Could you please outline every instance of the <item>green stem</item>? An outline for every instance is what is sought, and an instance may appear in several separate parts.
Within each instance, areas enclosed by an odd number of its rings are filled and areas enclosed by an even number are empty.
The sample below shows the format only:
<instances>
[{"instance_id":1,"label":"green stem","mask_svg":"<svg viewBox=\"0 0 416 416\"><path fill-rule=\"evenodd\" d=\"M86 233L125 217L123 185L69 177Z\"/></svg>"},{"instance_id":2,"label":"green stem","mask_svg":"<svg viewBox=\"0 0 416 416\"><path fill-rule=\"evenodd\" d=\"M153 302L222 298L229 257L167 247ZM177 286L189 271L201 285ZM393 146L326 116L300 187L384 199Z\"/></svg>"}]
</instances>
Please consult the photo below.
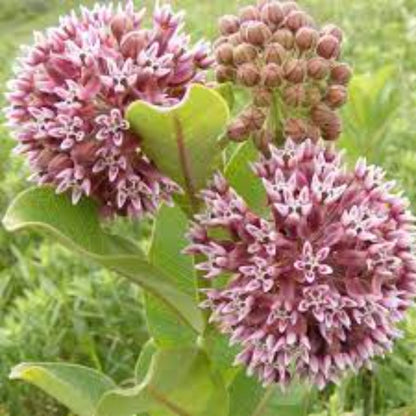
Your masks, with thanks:
<instances>
[{"instance_id":1,"label":"green stem","mask_svg":"<svg viewBox=\"0 0 416 416\"><path fill-rule=\"evenodd\" d=\"M204 296L201 292L201 289L211 288L211 282L204 277L204 272L200 271L196 272L197 280L198 298L201 302ZM206 342L206 340L208 337L208 333L210 329L209 320L210 314L208 310L203 311L203 315L205 323L205 330L202 336L200 341L203 346ZM224 151L230 142L227 135L223 134L219 139L217 143L221 151ZM191 206L190 212L187 212L188 219L193 220L195 215L199 212L199 204L194 202ZM197 201L197 196L196 196L193 188L188 188L187 191L189 195L191 201ZM204 257L200 255L194 255L194 265L204 261ZM178 136L182 135L182 131L178 131Z\"/></svg>"},{"instance_id":2,"label":"green stem","mask_svg":"<svg viewBox=\"0 0 416 416\"><path fill-rule=\"evenodd\" d=\"M267 406L275 391L275 387L274 386L270 386L266 391L262 399L254 411L252 415L253 416L262 416L263 413Z\"/></svg>"},{"instance_id":3,"label":"green stem","mask_svg":"<svg viewBox=\"0 0 416 416\"><path fill-rule=\"evenodd\" d=\"M224 133L219 139L217 143L218 146L221 151L224 151L226 148L230 143L230 141L227 135L225 134Z\"/></svg>"},{"instance_id":4,"label":"green stem","mask_svg":"<svg viewBox=\"0 0 416 416\"><path fill-rule=\"evenodd\" d=\"M199 302L202 302L204 297L203 292L202 294L201 289L206 289L211 287L211 282L207 279L205 277L203 272L202 271L198 271L196 272L197 276L197 280L198 296ZM203 315L205 323L205 330L203 335L204 337L206 336L208 331L209 331L209 322L210 312L207 310L203 310ZM203 259L201 255L195 255L194 258L194 262L195 264L199 263Z\"/></svg>"},{"instance_id":5,"label":"green stem","mask_svg":"<svg viewBox=\"0 0 416 416\"><path fill-rule=\"evenodd\" d=\"M211 282L205 278L203 271L196 270L196 273L197 281L196 281L198 293L198 301L201 302L203 301L203 294L201 293L201 289L210 288L211 286ZM202 333L202 343L204 343L204 339L209 328L209 324L208 323L210 314L208 310L203 310L203 315L205 323L205 330L203 335ZM196 205L192 204L190 212L187 212L188 219L191 221L195 218L194 217L199 211ZM193 261L195 265L204 261L204 256L200 255L194 255ZM196 199L195 195L191 196Z\"/></svg>"},{"instance_id":6,"label":"green stem","mask_svg":"<svg viewBox=\"0 0 416 416\"><path fill-rule=\"evenodd\" d=\"M275 133L277 140L277 145L281 147L284 143L284 139L282 131L283 129L283 122L282 124L283 116L282 111L281 98L279 92L275 91L273 94L273 99L268 122L271 130Z\"/></svg>"},{"instance_id":7,"label":"green stem","mask_svg":"<svg viewBox=\"0 0 416 416\"><path fill-rule=\"evenodd\" d=\"M366 371L364 375L364 381L363 379L364 389L364 395L363 412L363 416L371 416L373 415L374 405L374 387L373 378L370 372Z\"/></svg>"}]
</instances>

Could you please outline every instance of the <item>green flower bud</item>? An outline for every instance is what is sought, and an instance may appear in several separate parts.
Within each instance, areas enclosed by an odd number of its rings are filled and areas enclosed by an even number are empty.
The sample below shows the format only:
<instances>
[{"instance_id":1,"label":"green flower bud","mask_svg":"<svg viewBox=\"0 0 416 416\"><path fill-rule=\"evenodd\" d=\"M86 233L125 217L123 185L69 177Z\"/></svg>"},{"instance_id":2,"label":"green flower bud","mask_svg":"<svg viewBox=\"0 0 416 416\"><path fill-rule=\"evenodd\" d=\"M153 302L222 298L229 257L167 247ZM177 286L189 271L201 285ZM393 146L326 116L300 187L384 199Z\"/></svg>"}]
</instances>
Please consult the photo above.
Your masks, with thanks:
<instances>
[{"instance_id":1,"label":"green flower bud","mask_svg":"<svg viewBox=\"0 0 416 416\"><path fill-rule=\"evenodd\" d=\"M235 80L236 72L234 68L230 66L224 65L218 65L216 69L216 78L219 83L223 83Z\"/></svg>"},{"instance_id":2,"label":"green flower bud","mask_svg":"<svg viewBox=\"0 0 416 416\"><path fill-rule=\"evenodd\" d=\"M245 63L238 68L237 75L237 79L240 84L246 87L254 87L259 83L261 78L259 68L253 63Z\"/></svg>"},{"instance_id":3,"label":"green flower bud","mask_svg":"<svg viewBox=\"0 0 416 416\"><path fill-rule=\"evenodd\" d=\"M346 85L348 84L352 76L352 70L349 65L348 65L344 63L338 63L334 64L331 70L331 80L337 84Z\"/></svg>"},{"instance_id":4,"label":"green flower bud","mask_svg":"<svg viewBox=\"0 0 416 416\"><path fill-rule=\"evenodd\" d=\"M148 45L149 39L149 35L148 31L144 30L138 30L136 31L132 31L128 33L122 38L120 47L123 54L133 59L137 59L138 56L143 49Z\"/></svg>"},{"instance_id":5,"label":"green flower bud","mask_svg":"<svg viewBox=\"0 0 416 416\"><path fill-rule=\"evenodd\" d=\"M323 139L331 141L336 139L340 136L342 129L342 123L340 117L324 103L320 103L312 109L311 114L312 119L316 125L320 128L322 135Z\"/></svg>"},{"instance_id":6,"label":"green flower bud","mask_svg":"<svg viewBox=\"0 0 416 416\"><path fill-rule=\"evenodd\" d=\"M308 125L304 120L295 118L291 118L286 120L284 124L284 132L286 137L290 138L296 142L300 142L307 139L307 133Z\"/></svg>"},{"instance_id":7,"label":"green flower bud","mask_svg":"<svg viewBox=\"0 0 416 416\"><path fill-rule=\"evenodd\" d=\"M237 118L237 119L231 122L227 129L227 135L230 140L237 142L243 142L247 140L249 136L250 132L247 126L243 120L239 118Z\"/></svg>"},{"instance_id":8,"label":"green flower bud","mask_svg":"<svg viewBox=\"0 0 416 416\"><path fill-rule=\"evenodd\" d=\"M263 85L269 88L275 88L280 86L282 82L283 75L282 68L278 65L273 63L269 63L263 68L262 73L262 81Z\"/></svg>"},{"instance_id":9,"label":"green flower bud","mask_svg":"<svg viewBox=\"0 0 416 416\"><path fill-rule=\"evenodd\" d=\"M337 139L338 139L341 134L342 130L342 122L340 118L337 114L334 113L331 118L327 123L325 126L321 127L322 138L325 140L329 141L333 141Z\"/></svg>"},{"instance_id":10,"label":"green flower bud","mask_svg":"<svg viewBox=\"0 0 416 416\"><path fill-rule=\"evenodd\" d=\"M213 44L213 48L216 49L220 46L224 44L229 43L228 37L226 36L219 36L221 37L217 38Z\"/></svg>"},{"instance_id":11,"label":"green flower bud","mask_svg":"<svg viewBox=\"0 0 416 416\"><path fill-rule=\"evenodd\" d=\"M243 41L251 44L257 46L263 46L272 37L272 33L268 26L262 22L250 21L252 22L245 22L240 31Z\"/></svg>"},{"instance_id":12,"label":"green flower bud","mask_svg":"<svg viewBox=\"0 0 416 416\"><path fill-rule=\"evenodd\" d=\"M267 45L264 54L264 59L266 63L273 63L277 64L282 65L285 60L286 60L287 52L285 48L280 44L276 42Z\"/></svg>"},{"instance_id":13,"label":"green flower bud","mask_svg":"<svg viewBox=\"0 0 416 416\"><path fill-rule=\"evenodd\" d=\"M325 99L326 97L326 102L333 108L338 108L343 106L346 102L348 97L348 93L346 87L341 85L331 85L328 90Z\"/></svg>"},{"instance_id":14,"label":"green flower bud","mask_svg":"<svg viewBox=\"0 0 416 416\"><path fill-rule=\"evenodd\" d=\"M301 27L297 32L295 38L296 43L299 49L299 50L304 51L310 50L315 48L317 44L319 37L319 35L317 31L312 28L306 27Z\"/></svg>"},{"instance_id":15,"label":"green flower bud","mask_svg":"<svg viewBox=\"0 0 416 416\"><path fill-rule=\"evenodd\" d=\"M236 16L232 15L226 15L222 17L221 17L219 22L219 26L221 34L225 36L227 36L235 33L239 30L240 26L240 22L238 18Z\"/></svg>"},{"instance_id":16,"label":"green flower bud","mask_svg":"<svg viewBox=\"0 0 416 416\"><path fill-rule=\"evenodd\" d=\"M325 59L318 57L314 57L316 58L311 58L307 63L307 73L309 77L315 80L322 80L326 78L329 74L329 64Z\"/></svg>"},{"instance_id":17,"label":"green flower bud","mask_svg":"<svg viewBox=\"0 0 416 416\"><path fill-rule=\"evenodd\" d=\"M235 47L239 45L243 42L240 32L238 32L229 36L228 41L231 45Z\"/></svg>"},{"instance_id":18,"label":"green flower bud","mask_svg":"<svg viewBox=\"0 0 416 416\"><path fill-rule=\"evenodd\" d=\"M321 37L318 42L317 49L317 54L326 59L337 59L340 54L340 44L338 40L335 36L329 34Z\"/></svg>"},{"instance_id":19,"label":"green flower bud","mask_svg":"<svg viewBox=\"0 0 416 416\"><path fill-rule=\"evenodd\" d=\"M312 121L320 127L325 127L330 121L335 113L329 108L327 104L321 103L319 103L319 104L313 107L311 111L311 115Z\"/></svg>"},{"instance_id":20,"label":"green flower bud","mask_svg":"<svg viewBox=\"0 0 416 416\"><path fill-rule=\"evenodd\" d=\"M283 21L284 17L284 12L280 4L279 3L274 1L266 4L262 7L261 12L261 18L263 22L269 25L273 25L277 26L278 25Z\"/></svg>"},{"instance_id":21,"label":"green flower bud","mask_svg":"<svg viewBox=\"0 0 416 416\"><path fill-rule=\"evenodd\" d=\"M310 24L311 20L311 19L305 12L297 10L298 11L294 11L290 12L286 19L286 27L288 28L294 32L298 31L299 29Z\"/></svg>"},{"instance_id":22,"label":"green flower bud","mask_svg":"<svg viewBox=\"0 0 416 416\"><path fill-rule=\"evenodd\" d=\"M254 131L262 128L265 122L266 118L266 111L260 108L253 106L248 106L242 113L240 117L244 122L247 127L250 131Z\"/></svg>"},{"instance_id":23,"label":"green flower bud","mask_svg":"<svg viewBox=\"0 0 416 416\"><path fill-rule=\"evenodd\" d=\"M272 104L273 98L273 94L271 90L266 88L263 88L259 87L261 88L256 88L253 92L252 97L253 95L253 102L255 106L260 107L264 107L264 108L268 107Z\"/></svg>"},{"instance_id":24,"label":"green flower bud","mask_svg":"<svg viewBox=\"0 0 416 416\"><path fill-rule=\"evenodd\" d=\"M306 96L305 87L301 84L297 85L290 85L285 88L283 95L284 102L288 105L293 107L297 107L301 106L305 103L306 99Z\"/></svg>"},{"instance_id":25,"label":"green flower bud","mask_svg":"<svg viewBox=\"0 0 416 416\"><path fill-rule=\"evenodd\" d=\"M285 15L285 16L289 15L291 12L299 10L299 8L298 4L294 1L287 1L280 4Z\"/></svg>"},{"instance_id":26,"label":"green flower bud","mask_svg":"<svg viewBox=\"0 0 416 416\"><path fill-rule=\"evenodd\" d=\"M285 49L289 50L293 48L295 40L293 34L290 30L286 29L279 29L273 34L272 39L273 42L276 42L283 46Z\"/></svg>"},{"instance_id":27,"label":"green flower bud","mask_svg":"<svg viewBox=\"0 0 416 416\"><path fill-rule=\"evenodd\" d=\"M232 45L228 43L227 43L220 45L215 51L216 59L218 63L228 65L232 65L233 63L233 53L234 49Z\"/></svg>"},{"instance_id":28,"label":"green flower bud","mask_svg":"<svg viewBox=\"0 0 416 416\"><path fill-rule=\"evenodd\" d=\"M313 141L316 142L320 139L321 135L321 132L319 128L315 125L311 123L308 123L307 126L306 136Z\"/></svg>"},{"instance_id":29,"label":"green flower bud","mask_svg":"<svg viewBox=\"0 0 416 416\"><path fill-rule=\"evenodd\" d=\"M134 29L134 25L132 19L125 14L123 13L119 13L121 14L118 14L111 20L110 27L112 33L117 40L119 42L120 42L123 36L127 33Z\"/></svg>"},{"instance_id":30,"label":"green flower bud","mask_svg":"<svg viewBox=\"0 0 416 416\"><path fill-rule=\"evenodd\" d=\"M296 59L290 59L284 63L283 67L283 71L284 77L287 81L294 83L300 83L304 81L306 74L306 68L305 61Z\"/></svg>"},{"instance_id":31,"label":"green flower bud","mask_svg":"<svg viewBox=\"0 0 416 416\"><path fill-rule=\"evenodd\" d=\"M328 24L323 27L321 31L322 34L328 34L333 36L338 39L338 40L341 44L343 40L343 33L341 29L335 25L331 24Z\"/></svg>"},{"instance_id":32,"label":"green flower bud","mask_svg":"<svg viewBox=\"0 0 416 416\"><path fill-rule=\"evenodd\" d=\"M252 45L248 43L242 43L235 48L233 52L233 56L234 62L236 65L240 65L246 63L255 61L257 57L257 49Z\"/></svg>"},{"instance_id":33,"label":"green flower bud","mask_svg":"<svg viewBox=\"0 0 416 416\"><path fill-rule=\"evenodd\" d=\"M320 88L316 86L311 86L307 88L306 93L306 97L307 105L312 107L317 105L318 104L322 101L322 94Z\"/></svg>"},{"instance_id":34,"label":"green flower bud","mask_svg":"<svg viewBox=\"0 0 416 416\"><path fill-rule=\"evenodd\" d=\"M261 17L260 12L258 8L254 6L247 6L245 7L244 7L240 10L239 15L241 23L251 21L260 20Z\"/></svg>"}]
</instances>

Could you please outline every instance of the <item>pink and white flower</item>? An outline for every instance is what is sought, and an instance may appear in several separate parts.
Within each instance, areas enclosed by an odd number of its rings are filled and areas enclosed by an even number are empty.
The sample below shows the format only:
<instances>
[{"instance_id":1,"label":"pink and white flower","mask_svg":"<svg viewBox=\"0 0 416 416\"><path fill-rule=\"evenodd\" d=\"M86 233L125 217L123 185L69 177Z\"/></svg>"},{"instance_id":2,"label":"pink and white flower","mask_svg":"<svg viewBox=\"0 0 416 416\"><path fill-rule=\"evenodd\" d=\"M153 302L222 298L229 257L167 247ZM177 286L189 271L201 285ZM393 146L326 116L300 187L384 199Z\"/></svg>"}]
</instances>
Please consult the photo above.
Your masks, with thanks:
<instances>
[{"instance_id":1,"label":"pink and white flower","mask_svg":"<svg viewBox=\"0 0 416 416\"><path fill-rule=\"evenodd\" d=\"M173 12L169 5L157 6L154 12L153 25L148 28L143 27L144 10L136 11L132 0L117 4L98 4L91 9L83 8L78 15L74 12L60 19L59 25L42 33L36 33L34 46L24 48L24 56L19 59L15 78L8 83L8 106L6 116L18 142L17 151L25 154L38 184L52 184L58 192L71 191L74 204L84 196L90 196L98 202L104 215L126 215L138 217L155 211L162 200L171 203L173 193L179 190L178 186L158 172L152 161L148 160L140 150L140 141L131 131L125 116L127 107L136 100L143 100L159 106L169 106L179 103L191 83L205 81L205 70L213 64L208 45L200 42L192 47L189 37L183 33L183 14Z\"/></svg>"},{"instance_id":2,"label":"pink and white flower","mask_svg":"<svg viewBox=\"0 0 416 416\"><path fill-rule=\"evenodd\" d=\"M354 171L350 173L343 165L341 155L329 147L309 141L297 146L289 140L283 149L270 147L270 157L264 157L253 167L268 196L267 212L262 218L252 210L221 175L216 176L211 187L200 194L207 208L197 217L189 233L191 244L185 252L207 257L208 261L197 266L210 279L230 277L224 288L204 289L207 300L201 305L212 312L211 319L222 332L230 335L230 342L242 347L235 363L246 365L248 374L255 374L265 385L276 382L285 387L296 375L323 388L329 382L338 382L346 370L356 370L363 366L370 366L373 358L391 350L394 340L401 335L396 326L416 297L416 258L414 254L414 218L408 211L409 202L394 191L382 170L359 160Z\"/></svg>"}]
</instances>

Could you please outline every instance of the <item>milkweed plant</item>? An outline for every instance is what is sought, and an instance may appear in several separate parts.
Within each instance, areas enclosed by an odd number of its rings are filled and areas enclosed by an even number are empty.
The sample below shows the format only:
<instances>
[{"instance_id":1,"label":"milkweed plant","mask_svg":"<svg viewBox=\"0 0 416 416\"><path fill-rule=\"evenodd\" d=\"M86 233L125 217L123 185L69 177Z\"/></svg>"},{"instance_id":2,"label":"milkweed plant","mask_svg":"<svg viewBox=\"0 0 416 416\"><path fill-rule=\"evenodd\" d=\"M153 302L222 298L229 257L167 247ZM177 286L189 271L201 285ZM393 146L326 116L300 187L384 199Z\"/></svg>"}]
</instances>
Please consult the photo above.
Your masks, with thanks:
<instances>
[{"instance_id":1,"label":"milkweed plant","mask_svg":"<svg viewBox=\"0 0 416 416\"><path fill-rule=\"evenodd\" d=\"M35 34L33 46L23 47L8 85L6 119L17 144L15 151L27 161L34 186L15 197L2 222L9 231L32 229L51 237L71 250L142 287L150 339L143 348L128 385L121 385L95 370L67 363L19 363L9 377L33 383L81 416L177 415L182 416L258 416L267 407L271 389L277 386L282 398L296 390L292 405L300 409L313 389L321 389L364 367L371 369L373 360L388 354L401 334L398 326L416 297L415 217L409 212L409 201L381 168L368 163L364 157L349 165L335 142L343 132L339 110L347 101L352 68L342 60L343 32L332 23L321 27L294 1L263 0L219 19L218 38L211 44L187 35L184 12L175 13L169 5L156 5L150 18L130 1L84 8L61 18L56 26ZM140 243L108 231L108 224L121 216L133 221L151 220L153 228L149 251L143 252ZM244 105L234 110L234 92L244 92Z\"/></svg>"}]
</instances>

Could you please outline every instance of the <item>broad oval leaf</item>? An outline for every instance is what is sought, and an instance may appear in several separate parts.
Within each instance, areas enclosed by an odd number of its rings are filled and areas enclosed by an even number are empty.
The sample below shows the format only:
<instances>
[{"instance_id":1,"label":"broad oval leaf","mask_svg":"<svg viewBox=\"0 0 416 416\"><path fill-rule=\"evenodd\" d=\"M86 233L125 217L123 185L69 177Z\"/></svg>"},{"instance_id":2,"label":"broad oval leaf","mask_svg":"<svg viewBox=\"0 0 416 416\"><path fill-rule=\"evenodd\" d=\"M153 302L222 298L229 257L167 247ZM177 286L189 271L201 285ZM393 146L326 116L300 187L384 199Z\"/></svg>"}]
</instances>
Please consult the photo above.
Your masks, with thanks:
<instances>
[{"instance_id":1,"label":"broad oval leaf","mask_svg":"<svg viewBox=\"0 0 416 416\"><path fill-rule=\"evenodd\" d=\"M266 391L256 379L252 377L248 377L241 368L229 388L230 400L230 415L247 416L255 416L266 396Z\"/></svg>"},{"instance_id":2,"label":"broad oval leaf","mask_svg":"<svg viewBox=\"0 0 416 416\"><path fill-rule=\"evenodd\" d=\"M204 336L204 345L213 363L213 368L221 373L228 387L231 384L236 376L241 370L233 365L235 358L239 351L237 347L230 345L229 336L222 334L215 328L209 327Z\"/></svg>"},{"instance_id":3,"label":"broad oval leaf","mask_svg":"<svg viewBox=\"0 0 416 416\"><path fill-rule=\"evenodd\" d=\"M264 399L263 403L260 404L256 414L255 412L252 416L273 416L282 414L286 416L307 416L309 413L308 409L310 405L310 400L312 393L313 395L312 387L298 381L294 381L287 389L286 391L282 392L279 386L271 387Z\"/></svg>"},{"instance_id":4,"label":"broad oval leaf","mask_svg":"<svg viewBox=\"0 0 416 416\"><path fill-rule=\"evenodd\" d=\"M130 389L118 390L106 393L102 399L96 411L95 416L132 416L138 413L148 412L152 414L167 416L228 416L228 394L221 378L217 372L212 371L211 364L205 353L196 348L186 348L184 349L170 349L157 351L154 355L147 376L141 385Z\"/></svg>"},{"instance_id":5,"label":"broad oval leaf","mask_svg":"<svg viewBox=\"0 0 416 416\"><path fill-rule=\"evenodd\" d=\"M281 391L280 387L275 385L264 388L255 377L248 377L241 368L229 388L230 400L230 415L247 416L274 416L278 415L291 416L308 416L308 410L309 400L311 393L311 389L304 385L296 382L289 386L285 392Z\"/></svg>"},{"instance_id":6,"label":"broad oval leaf","mask_svg":"<svg viewBox=\"0 0 416 416\"><path fill-rule=\"evenodd\" d=\"M178 289L163 272L149 263L137 246L125 239L104 232L100 226L96 205L92 201L85 199L74 207L66 195L56 195L52 189L48 187L29 189L18 196L9 207L3 220L4 227L10 231L14 231L27 228L34 229L45 233L59 241L69 248L90 259L120 274L138 284L158 298L181 320L198 333L202 333L204 328L204 321L195 299Z\"/></svg>"},{"instance_id":7,"label":"broad oval leaf","mask_svg":"<svg viewBox=\"0 0 416 416\"><path fill-rule=\"evenodd\" d=\"M198 205L196 195L199 190L204 187L216 167L216 163L220 158L221 148L217 141L225 129L229 116L229 110L227 104L218 92L198 84L191 87L182 101L176 106L165 108L152 105L143 101L137 101L130 106L126 116L132 129L140 139L140 147L155 164L159 170L179 184L185 192L186 198L185 204L190 212L196 212Z\"/></svg>"},{"instance_id":8,"label":"broad oval leaf","mask_svg":"<svg viewBox=\"0 0 416 416\"><path fill-rule=\"evenodd\" d=\"M10 379L16 379L28 382L36 386L70 409L76 416L92 416L99 401L106 392L113 390L118 386L108 377L94 370L82 366L60 363L22 363L14 368L11 372Z\"/></svg>"},{"instance_id":9,"label":"broad oval leaf","mask_svg":"<svg viewBox=\"0 0 416 416\"><path fill-rule=\"evenodd\" d=\"M217 91L224 99L227 103L230 110L233 110L235 103L234 87L232 83L228 82L229 83L223 83L216 86L215 91Z\"/></svg>"},{"instance_id":10,"label":"broad oval leaf","mask_svg":"<svg viewBox=\"0 0 416 416\"><path fill-rule=\"evenodd\" d=\"M197 302L196 274L192 258L181 253L188 244L185 236L188 226L188 219L178 206L171 207L164 205L159 210L154 225L151 247L149 253L150 262L156 266L168 276L172 284ZM177 315L156 297L151 294L146 294L145 300L147 324L150 333L157 345L167 347L174 347L195 345L196 335L190 328L178 319Z\"/></svg>"}]
</instances>

